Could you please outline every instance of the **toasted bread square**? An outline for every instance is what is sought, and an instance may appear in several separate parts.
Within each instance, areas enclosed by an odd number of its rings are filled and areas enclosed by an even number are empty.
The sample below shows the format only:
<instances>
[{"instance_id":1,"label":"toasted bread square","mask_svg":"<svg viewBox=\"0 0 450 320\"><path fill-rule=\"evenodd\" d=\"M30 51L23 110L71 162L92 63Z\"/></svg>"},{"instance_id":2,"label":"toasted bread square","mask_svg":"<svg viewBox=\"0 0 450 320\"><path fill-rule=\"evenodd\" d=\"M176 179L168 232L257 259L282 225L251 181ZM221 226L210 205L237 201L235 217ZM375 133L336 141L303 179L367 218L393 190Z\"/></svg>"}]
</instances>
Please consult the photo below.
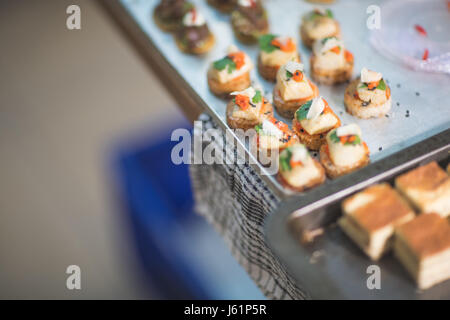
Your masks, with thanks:
<instances>
[{"instance_id":1,"label":"toasted bread square","mask_svg":"<svg viewBox=\"0 0 450 320\"><path fill-rule=\"evenodd\" d=\"M373 260L378 260L384 253L390 249L395 226L402 224L414 218L414 212L409 206L391 186L386 183L376 185L372 186L344 200L342 204L342 208L344 215L339 222L340 225L346 234L361 247L366 254Z\"/></svg>"},{"instance_id":2,"label":"toasted bread square","mask_svg":"<svg viewBox=\"0 0 450 320\"><path fill-rule=\"evenodd\" d=\"M395 183L398 190L419 210L424 213L434 212L439 214L444 217L450 215L450 177L435 161L421 167L419 167L404 174L396 178Z\"/></svg>"},{"instance_id":3,"label":"toasted bread square","mask_svg":"<svg viewBox=\"0 0 450 320\"><path fill-rule=\"evenodd\" d=\"M448 221L437 214L433 213L419 215L413 220L396 228L395 234L394 251L395 255L400 261L415 280L421 289L426 289L440 282L450 279L450 226Z\"/></svg>"}]
</instances>

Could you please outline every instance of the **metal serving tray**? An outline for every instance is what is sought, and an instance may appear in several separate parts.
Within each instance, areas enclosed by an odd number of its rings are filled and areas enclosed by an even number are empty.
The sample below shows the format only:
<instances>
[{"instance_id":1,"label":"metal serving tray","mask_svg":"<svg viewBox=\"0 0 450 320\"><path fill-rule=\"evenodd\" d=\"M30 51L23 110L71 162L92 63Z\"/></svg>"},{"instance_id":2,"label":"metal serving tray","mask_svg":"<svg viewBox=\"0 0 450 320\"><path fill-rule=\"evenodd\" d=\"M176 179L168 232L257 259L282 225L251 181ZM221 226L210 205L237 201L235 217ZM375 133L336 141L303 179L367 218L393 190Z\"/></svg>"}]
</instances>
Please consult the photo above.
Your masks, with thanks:
<instances>
[{"instance_id":1,"label":"metal serving tray","mask_svg":"<svg viewBox=\"0 0 450 320\"><path fill-rule=\"evenodd\" d=\"M319 201L313 202L298 197L287 200L278 210L268 217L266 224L266 234L268 243L300 285L314 298L332 299L450 299L450 280L423 291L417 290L414 282L396 259L390 253L377 262L372 262L341 230L335 223L341 212L340 205L342 200L374 183L385 182L392 183L395 177L417 166L436 160L444 169L450 160L450 129L417 145L407 148L390 159L383 159L361 170L359 175L349 175L341 180L340 188L326 194L324 189L311 191ZM368 277L367 268L371 265L378 265L381 270L381 290L369 290L366 285ZM318 236L311 242L302 241L304 229L315 227L323 227L323 234Z\"/></svg>"},{"instance_id":2,"label":"metal serving tray","mask_svg":"<svg viewBox=\"0 0 450 320\"><path fill-rule=\"evenodd\" d=\"M362 128L363 136L371 151L371 160L376 163L395 153L436 134L450 127L450 99L449 95L450 78L444 75L420 73L409 70L382 57L368 44L369 31L366 26L367 7L378 2L373 0L348 0L337 2L330 6L340 23L346 46L355 55L355 77L363 66L381 71L391 87L393 104L389 117L379 119L361 120L346 113L343 103L345 84L334 87L319 85L320 92L339 116L344 124L355 122ZM185 104L194 109L200 106L209 113L223 128L227 128L225 113L226 102L213 95L208 89L206 75L209 64L224 55L228 46L233 43L246 51L255 63L257 61L258 47L241 45L233 35L228 16L220 13L204 1L192 0L203 14L216 38L216 44L212 51L201 57L193 56L181 53L176 46L172 36L159 30L152 19L152 13L159 0L104 0L104 4L117 9L117 2L132 19L127 19L126 28L137 30L148 39L139 38L140 43L147 40L150 53L158 72L158 76L162 78L171 91L183 95ZM299 44L299 50L307 70L309 70L309 51L300 44L299 29L302 15L313 8L312 4L298 0L265 0L265 5L269 14L271 32L295 37ZM283 188L273 176L262 174L261 177L278 196L285 197L295 194ZM261 78L255 68L252 72L252 78L264 88L266 96L270 96L274 85ZM340 189L341 180L328 181L323 187L328 190ZM265 168L258 164L252 165L258 173L265 173ZM374 174L384 171L383 166L376 166ZM276 117L291 124L291 120L282 118L276 115ZM311 194L311 190L300 196ZM411 26L415 25L412 17ZM409 117L405 116L409 109Z\"/></svg>"}]
</instances>

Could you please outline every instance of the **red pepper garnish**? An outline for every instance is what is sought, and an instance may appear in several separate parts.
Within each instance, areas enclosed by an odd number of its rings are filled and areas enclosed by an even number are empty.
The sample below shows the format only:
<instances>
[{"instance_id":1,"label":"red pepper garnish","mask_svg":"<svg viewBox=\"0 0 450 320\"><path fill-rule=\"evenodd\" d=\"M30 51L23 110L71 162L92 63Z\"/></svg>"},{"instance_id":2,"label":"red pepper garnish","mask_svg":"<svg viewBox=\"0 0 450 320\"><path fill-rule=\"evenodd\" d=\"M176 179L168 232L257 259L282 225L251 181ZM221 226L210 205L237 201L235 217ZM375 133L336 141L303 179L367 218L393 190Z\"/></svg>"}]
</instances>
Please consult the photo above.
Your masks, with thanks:
<instances>
[{"instance_id":1,"label":"red pepper garnish","mask_svg":"<svg viewBox=\"0 0 450 320\"><path fill-rule=\"evenodd\" d=\"M246 110L249 106L250 103L249 98L248 96L244 95L237 95L235 98L235 102L242 110Z\"/></svg>"},{"instance_id":2,"label":"red pepper garnish","mask_svg":"<svg viewBox=\"0 0 450 320\"><path fill-rule=\"evenodd\" d=\"M274 118L270 118L269 120L279 129L283 132L285 133L289 131L289 129L288 125Z\"/></svg>"},{"instance_id":3,"label":"red pepper garnish","mask_svg":"<svg viewBox=\"0 0 450 320\"><path fill-rule=\"evenodd\" d=\"M239 70L245 63L245 54L242 52L233 52L235 53L231 53L227 56L235 63L237 69Z\"/></svg>"},{"instance_id":4,"label":"red pepper garnish","mask_svg":"<svg viewBox=\"0 0 450 320\"><path fill-rule=\"evenodd\" d=\"M423 54L422 59L423 60L427 60L429 55L429 50L427 49L426 48Z\"/></svg>"},{"instance_id":5,"label":"red pepper garnish","mask_svg":"<svg viewBox=\"0 0 450 320\"><path fill-rule=\"evenodd\" d=\"M299 82L301 82L303 79L303 73L301 71L297 70L293 75L293 77L292 77L294 81Z\"/></svg>"},{"instance_id":6,"label":"red pepper garnish","mask_svg":"<svg viewBox=\"0 0 450 320\"><path fill-rule=\"evenodd\" d=\"M369 155L370 151L366 143L367 142L363 142L363 146L367 155L368 153Z\"/></svg>"},{"instance_id":7,"label":"red pepper garnish","mask_svg":"<svg viewBox=\"0 0 450 320\"><path fill-rule=\"evenodd\" d=\"M371 82L367 84L369 90L371 90L377 87L379 83L379 81L374 81L376 82Z\"/></svg>"},{"instance_id":8,"label":"red pepper garnish","mask_svg":"<svg viewBox=\"0 0 450 320\"><path fill-rule=\"evenodd\" d=\"M303 165L304 164L300 161L293 161L291 158L290 162L290 166L293 168L297 166Z\"/></svg>"},{"instance_id":9,"label":"red pepper garnish","mask_svg":"<svg viewBox=\"0 0 450 320\"><path fill-rule=\"evenodd\" d=\"M414 26L416 31L421 35L423 36L427 36L427 33L425 29L421 26L417 24Z\"/></svg>"},{"instance_id":10,"label":"red pepper garnish","mask_svg":"<svg viewBox=\"0 0 450 320\"><path fill-rule=\"evenodd\" d=\"M330 51L336 54L339 54L340 53L340 49L342 49L338 46L336 46L332 48L331 47Z\"/></svg>"},{"instance_id":11,"label":"red pepper garnish","mask_svg":"<svg viewBox=\"0 0 450 320\"><path fill-rule=\"evenodd\" d=\"M329 157L330 157L329 148L328 144L326 144L324 149L326 150L324 150L325 152L328 156Z\"/></svg>"},{"instance_id":12,"label":"red pepper garnish","mask_svg":"<svg viewBox=\"0 0 450 320\"><path fill-rule=\"evenodd\" d=\"M356 137L355 135L349 135L345 136L339 137L341 143L345 144L346 143L353 143L351 142L355 141Z\"/></svg>"},{"instance_id":13,"label":"red pepper garnish","mask_svg":"<svg viewBox=\"0 0 450 320\"><path fill-rule=\"evenodd\" d=\"M352 53L349 51L345 50L345 53L344 53L346 61L348 62L352 62L354 58Z\"/></svg>"},{"instance_id":14,"label":"red pepper garnish","mask_svg":"<svg viewBox=\"0 0 450 320\"><path fill-rule=\"evenodd\" d=\"M272 45L277 47L281 50L285 52L291 52L295 50L295 44L289 37L285 43L282 43L276 38L271 41L271 43Z\"/></svg>"},{"instance_id":15,"label":"red pepper garnish","mask_svg":"<svg viewBox=\"0 0 450 320\"><path fill-rule=\"evenodd\" d=\"M324 106L323 114L332 113L332 109L329 106L328 102L324 99L323 99L325 107Z\"/></svg>"},{"instance_id":16,"label":"red pepper garnish","mask_svg":"<svg viewBox=\"0 0 450 320\"><path fill-rule=\"evenodd\" d=\"M391 94L390 87L388 86L386 86L386 98L389 99Z\"/></svg>"}]
</instances>

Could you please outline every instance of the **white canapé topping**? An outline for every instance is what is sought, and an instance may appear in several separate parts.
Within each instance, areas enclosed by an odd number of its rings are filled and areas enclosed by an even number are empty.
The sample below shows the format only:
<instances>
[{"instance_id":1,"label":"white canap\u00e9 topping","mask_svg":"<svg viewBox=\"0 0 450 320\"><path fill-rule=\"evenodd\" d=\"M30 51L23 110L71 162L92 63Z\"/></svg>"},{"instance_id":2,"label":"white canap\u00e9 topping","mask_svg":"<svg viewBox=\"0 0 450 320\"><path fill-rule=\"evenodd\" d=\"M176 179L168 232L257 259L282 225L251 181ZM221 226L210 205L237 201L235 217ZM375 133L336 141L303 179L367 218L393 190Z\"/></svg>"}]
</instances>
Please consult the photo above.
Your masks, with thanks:
<instances>
[{"instance_id":1,"label":"white canap\u00e9 topping","mask_svg":"<svg viewBox=\"0 0 450 320\"><path fill-rule=\"evenodd\" d=\"M309 154L305 146L301 144L295 144L291 149L292 153L292 157L291 160L295 162L306 162L309 156Z\"/></svg>"},{"instance_id":2,"label":"white canap\u00e9 topping","mask_svg":"<svg viewBox=\"0 0 450 320\"><path fill-rule=\"evenodd\" d=\"M248 98L253 98L256 93L255 89L252 87L248 87L248 88L242 91L236 91L229 94L232 95L244 95L250 97Z\"/></svg>"},{"instance_id":3,"label":"white canap\u00e9 topping","mask_svg":"<svg viewBox=\"0 0 450 320\"><path fill-rule=\"evenodd\" d=\"M295 42L294 41L291 37L287 36L279 36L275 38L279 43L280 41L280 44L285 45L290 41L291 41Z\"/></svg>"},{"instance_id":4,"label":"white canap\u00e9 topping","mask_svg":"<svg viewBox=\"0 0 450 320\"><path fill-rule=\"evenodd\" d=\"M262 130L264 133L264 134L277 137L278 139L282 139L283 137L283 132L274 124L270 121L268 120L264 120L262 123Z\"/></svg>"},{"instance_id":5,"label":"white canap\u00e9 topping","mask_svg":"<svg viewBox=\"0 0 450 320\"><path fill-rule=\"evenodd\" d=\"M351 135L357 135L361 137L361 130L358 125L354 124L350 124L348 125L339 127L338 129L337 127L336 134L339 138L340 137Z\"/></svg>"},{"instance_id":6,"label":"white canap\u00e9 topping","mask_svg":"<svg viewBox=\"0 0 450 320\"><path fill-rule=\"evenodd\" d=\"M187 12L183 18L183 24L186 26L201 26L205 24L206 22L203 16L200 12L195 9L191 9L188 13Z\"/></svg>"},{"instance_id":7,"label":"white canap\u00e9 topping","mask_svg":"<svg viewBox=\"0 0 450 320\"><path fill-rule=\"evenodd\" d=\"M290 61L286 63L284 67L285 69L286 70L293 74L297 71L299 71L303 72L303 69L304 67L302 63L299 63L294 61Z\"/></svg>"},{"instance_id":8,"label":"white canap\u00e9 topping","mask_svg":"<svg viewBox=\"0 0 450 320\"><path fill-rule=\"evenodd\" d=\"M378 81L382 79L382 74L368 69L364 67L361 71L361 82L367 83L374 82Z\"/></svg>"},{"instance_id":9,"label":"white canap\u00e9 topping","mask_svg":"<svg viewBox=\"0 0 450 320\"><path fill-rule=\"evenodd\" d=\"M240 6L249 7L250 7L254 5L254 0L239 0L238 3Z\"/></svg>"},{"instance_id":10,"label":"white canap\u00e9 topping","mask_svg":"<svg viewBox=\"0 0 450 320\"><path fill-rule=\"evenodd\" d=\"M318 97L313 99L311 106L308 112L306 117L308 120L313 119L314 119L320 115L323 111L325 107L325 103L322 97Z\"/></svg>"},{"instance_id":11,"label":"white canap\u00e9 topping","mask_svg":"<svg viewBox=\"0 0 450 320\"><path fill-rule=\"evenodd\" d=\"M239 52L239 50L237 46L233 44L229 45L227 49L227 53L229 54L237 52Z\"/></svg>"},{"instance_id":12,"label":"white canap\u00e9 topping","mask_svg":"<svg viewBox=\"0 0 450 320\"><path fill-rule=\"evenodd\" d=\"M343 41L338 39L334 37L331 38L319 39L314 42L313 49L314 53L318 54L327 52L333 48L337 46L341 47L342 50L344 46Z\"/></svg>"}]
</instances>

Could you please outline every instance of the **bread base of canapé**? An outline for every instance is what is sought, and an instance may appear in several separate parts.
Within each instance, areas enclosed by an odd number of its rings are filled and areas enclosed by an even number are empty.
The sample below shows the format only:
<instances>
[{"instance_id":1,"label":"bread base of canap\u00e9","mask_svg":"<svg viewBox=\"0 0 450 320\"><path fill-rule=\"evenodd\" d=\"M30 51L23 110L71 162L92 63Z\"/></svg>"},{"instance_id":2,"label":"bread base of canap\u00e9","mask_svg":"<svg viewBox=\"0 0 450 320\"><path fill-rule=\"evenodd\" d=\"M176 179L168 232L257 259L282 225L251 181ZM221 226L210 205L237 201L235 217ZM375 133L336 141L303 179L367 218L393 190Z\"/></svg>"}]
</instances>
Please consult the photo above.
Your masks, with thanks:
<instances>
[{"instance_id":1,"label":"bread base of canap\u00e9","mask_svg":"<svg viewBox=\"0 0 450 320\"><path fill-rule=\"evenodd\" d=\"M288 101L284 101L280 95L279 89L275 85L273 92L273 102L276 109L279 114L285 118L292 119L294 115L298 108L306 102L314 98L318 97L319 93L317 86L313 82L309 82L311 87L313 91L313 95L304 99L292 100Z\"/></svg>"},{"instance_id":2,"label":"bread base of canap\u00e9","mask_svg":"<svg viewBox=\"0 0 450 320\"><path fill-rule=\"evenodd\" d=\"M345 65L341 68L332 70L328 70L315 67L315 63L316 59L313 54L310 59L311 73L311 78L316 82L322 84L328 85L332 85L342 83L347 81L351 79L353 71L353 62L346 61Z\"/></svg>"},{"instance_id":3,"label":"bread base of canap\u00e9","mask_svg":"<svg viewBox=\"0 0 450 320\"><path fill-rule=\"evenodd\" d=\"M360 160L352 166L338 166L333 163L327 151L327 144L323 144L320 148L320 152L319 153L320 157L320 161L325 170L328 177L333 179L343 175L347 174L365 166L370 162L370 157L368 153Z\"/></svg>"},{"instance_id":4,"label":"bread base of canap\u00e9","mask_svg":"<svg viewBox=\"0 0 450 320\"><path fill-rule=\"evenodd\" d=\"M225 13L229 13L234 9L236 5L236 1L230 1L226 2L213 0L207 0L208 4L219 10L220 12Z\"/></svg>"},{"instance_id":5,"label":"bread base of canap\u00e9","mask_svg":"<svg viewBox=\"0 0 450 320\"><path fill-rule=\"evenodd\" d=\"M261 165L265 167L269 167L272 163L271 160L273 160L278 161L279 155L281 152L289 146L295 143L299 142L298 137L294 134L292 132L291 138L283 144L278 148L264 149L264 150L258 146L258 151L257 158ZM277 152L277 155L272 153Z\"/></svg>"},{"instance_id":6,"label":"bread base of canap\u00e9","mask_svg":"<svg viewBox=\"0 0 450 320\"><path fill-rule=\"evenodd\" d=\"M258 69L259 73L265 80L274 82L276 81L276 77L279 67L280 66L272 66L264 65L262 62L261 57L259 54L258 61ZM301 58L299 54L298 57L298 61L301 61Z\"/></svg>"},{"instance_id":7,"label":"bread base of canap\u00e9","mask_svg":"<svg viewBox=\"0 0 450 320\"><path fill-rule=\"evenodd\" d=\"M247 72L240 76L225 83L220 82L211 76L209 70L207 77L208 84L211 91L217 96L223 98L228 98L229 94L235 91L242 91L249 87L251 84L250 76L250 72Z\"/></svg>"},{"instance_id":8,"label":"bread base of canap\u00e9","mask_svg":"<svg viewBox=\"0 0 450 320\"><path fill-rule=\"evenodd\" d=\"M317 160L313 159L315 167L320 171L320 175L316 178L309 180L305 185L299 186L293 186L288 183L281 174L282 173L278 172L277 177L277 179L283 187L290 189L294 191L301 192L321 184L325 181L326 177L324 169Z\"/></svg>"},{"instance_id":9,"label":"bread base of canap\u00e9","mask_svg":"<svg viewBox=\"0 0 450 320\"><path fill-rule=\"evenodd\" d=\"M268 24L264 29L258 30L253 31L255 32L250 33L244 32L238 27L239 23L237 23L238 19L246 19L246 17L243 17L241 13L236 10L232 12L231 17L231 23L233 31L236 37L241 43L246 44L254 44L258 42L259 37L269 32L269 28Z\"/></svg>"},{"instance_id":10,"label":"bread base of canap\u00e9","mask_svg":"<svg viewBox=\"0 0 450 320\"><path fill-rule=\"evenodd\" d=\"M353 95L357 92L357 86L359 82L359 79L354 79L348 86L345 91L344 102L347 112L357 117L364 119L382 117L386 115L390 111L391 107L391 97L388 98L385 103L376 105L372 103L365 106L363 106L364 101L363 101Z\"/></svg>"},{"instance_id":11,"label":"bread base of canap\u00e9","mask_svg":"<svg viewBox=\"0 0 450 320\"><path fill-rule=\"evenodd\" d=\"M230 101L227 106L226 112L227 122L230 128L237 129L241 129L245 130L252 129L262 121L258 119L254 120L250 120L241 118L237 118L233 117L234 106L234 102ZM267 101L264 106L263 115L268 118L273 116L273 106Z\"/></svg>"},{"instance_id":12,"label":"bread base of canap\u00e9","mask_svg":"<svg viewBox=\"0 0 450 320\"><path fill-rule=\"evenodd\" d=\"M190 54L199 55L207 53L214 45L215 43L215 38L213 34L210 34L208 38L203 41L200 45L194 48L190 48L184 44L182 42L180 39L176 38L175 41L178 47L182 52Z\"/></svg>"},{"instance_id":13,"label":"bread base of canap\u00e9","mask_svg":"<svg viewBox=\"0 0 450 320\"><path fill-rule=\"evenodd\" d=\"M319 150L322 144L326 143L326 137L329 130L325 132L311 135L307 132L303 128L299 127L299 121L295 118L294 117L292 124L292 128L294 132L298 137L301 143L305 145L308 149L312 150L317 151Z\"/></svg>"},{"instance_id":14,"label":"bread base of canap\u00e9","mask_svg":"<svg viewBox=\"0 0 450 320\"><path fill-rule=\"evenodd\" d=\"M166 32L173 32L177 30L180 26L181 21L179 20L175 20L169 21L161 19L161 18L158 14L156 8L155 11L153 13L153 19L157 26L162 30Z\"/></svg>"}]
</instances>

